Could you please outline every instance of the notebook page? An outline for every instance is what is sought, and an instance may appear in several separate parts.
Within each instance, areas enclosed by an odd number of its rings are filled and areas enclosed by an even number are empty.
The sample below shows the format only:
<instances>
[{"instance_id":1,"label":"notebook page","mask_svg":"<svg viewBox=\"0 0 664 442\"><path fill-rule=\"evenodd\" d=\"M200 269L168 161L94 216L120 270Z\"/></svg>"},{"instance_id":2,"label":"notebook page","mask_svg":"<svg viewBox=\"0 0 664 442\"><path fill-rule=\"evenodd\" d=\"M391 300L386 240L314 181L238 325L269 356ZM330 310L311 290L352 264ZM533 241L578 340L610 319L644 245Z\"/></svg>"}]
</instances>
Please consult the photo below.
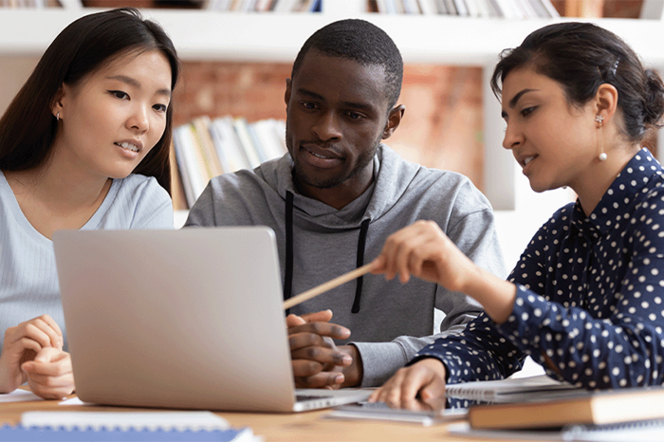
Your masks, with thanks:
<instances>
[{"instance_id":1,"label":"notebook page","mask_svg":"<svg viewBox=\"0 0 664 442\"><path fill-rule=\"evenodd\" d=\"M17 389L12 392L4 394L0 394L0 403L5 402L11 402L34 401L43 401L43 398L36 395L30 391L21 389Z\"/></svg>"}]
</instances>

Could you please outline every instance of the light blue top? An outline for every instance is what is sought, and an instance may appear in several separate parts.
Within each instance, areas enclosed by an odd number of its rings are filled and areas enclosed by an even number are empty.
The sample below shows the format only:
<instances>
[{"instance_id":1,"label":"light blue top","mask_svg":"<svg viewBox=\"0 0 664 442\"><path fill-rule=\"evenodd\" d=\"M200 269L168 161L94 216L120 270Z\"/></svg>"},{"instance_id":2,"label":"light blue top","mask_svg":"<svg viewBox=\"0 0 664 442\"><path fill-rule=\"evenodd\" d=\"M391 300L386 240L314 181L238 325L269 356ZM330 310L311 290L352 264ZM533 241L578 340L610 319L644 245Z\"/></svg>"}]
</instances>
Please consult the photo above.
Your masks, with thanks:
<instances>
[{"instance_id":1,"label":"light blue top","mask_svg":"<svg viewBox=\"0 0 664 442\"><path fill-rule=\"evenodd\" d=\"M66 333L57 277L53 243L35 229L24 215L3 173L0 170L0 352L1 350L5 329L43 314L49 314L63 330L66 348ZM159 185L155 178L132 174L126 178L113 180L107 195L98 210L82 228L82 230L111 229L173 229L173 213L172 202L166 190Z\"/></svg>"}]
</instances>

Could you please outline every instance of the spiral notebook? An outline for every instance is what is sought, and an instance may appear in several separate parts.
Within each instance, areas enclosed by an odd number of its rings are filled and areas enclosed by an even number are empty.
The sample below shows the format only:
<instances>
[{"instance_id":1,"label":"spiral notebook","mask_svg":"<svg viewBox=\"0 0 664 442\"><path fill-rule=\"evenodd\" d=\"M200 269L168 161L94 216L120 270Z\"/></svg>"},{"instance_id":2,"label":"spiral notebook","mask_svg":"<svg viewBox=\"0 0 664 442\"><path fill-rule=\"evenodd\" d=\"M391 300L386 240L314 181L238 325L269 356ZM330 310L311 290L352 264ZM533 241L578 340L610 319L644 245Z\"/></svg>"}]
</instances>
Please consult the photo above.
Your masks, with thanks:
<instances>
[{"instance_id":1,"label":"spiral notebook","mask_svg":"<svg viewBox=\"0 0 664 442\"><path fill-rule=\"evenodd\" d=\"M73 442L130 441L128 442L161 441L183 441L248 442L261 441L261 438L256 438L250 428L231 428L226 420L209 412L202 411L190 412L81 412L38 411L22 413L20 426L0 425L0 440L56 442L64 441Z\"/></svg>"},{"instance_id":2,"label":"spiral notebook","mask_svg":"<svg viewBox=\"0 0 664 442\"><path fill-rule=\"evenodd\" d=\"M445 393L447 398L463 399L489 403L508 403L553 398L574 397L585 391L568 383L555 380L545 375L534 376L488 381L479 381L447 385Z\"/></svg>"},{"instance_id":3,"label":"spiral notebook","mask_svg":"<svg viewBox=\"0 0 664 442\"><path fill-rule=\"evenodd\" d=\"M77 429L67 430L60 428L50 428L42 429L28 428L21 426L0 426L0 440L16 442L30 441L51 442L115 442L119 441L128 442L211 442L243 442L253 440L244 438L242 431L233 429L225 430L199 431L180 431L174 430L166 431L160 430L152 431L130 430L97 430Z\"/></svg>"}]
</instances>

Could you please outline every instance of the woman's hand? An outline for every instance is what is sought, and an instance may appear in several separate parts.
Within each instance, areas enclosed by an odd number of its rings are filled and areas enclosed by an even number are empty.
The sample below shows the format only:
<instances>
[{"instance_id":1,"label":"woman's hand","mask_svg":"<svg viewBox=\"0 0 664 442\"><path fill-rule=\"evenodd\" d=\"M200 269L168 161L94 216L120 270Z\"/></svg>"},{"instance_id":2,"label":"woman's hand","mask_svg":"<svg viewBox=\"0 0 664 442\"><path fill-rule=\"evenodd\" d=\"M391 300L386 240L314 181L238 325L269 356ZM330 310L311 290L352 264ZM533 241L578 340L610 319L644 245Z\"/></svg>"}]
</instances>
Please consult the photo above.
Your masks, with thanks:
<instances>
[{"instance_id":1,"label":"woman's hand","mask_svg":"<svg viewBox=\"0 0 664 442\"><path fill-rule=\"evenodd\" d=\"M2 352L0 356L0 393L10 393L28 380L28 375L21 370L22 363L33 360L40 351L45 348L51 348L61 351L63 346L63 334L56 322L49 315L42 315L9 328L5 332Z\"/></svg>"},{"instance_id":2,"label":"woman's hand","mask_svg":"<svg viewBox=\"0 0 664 442\"><path fill-rule=\"evenodd\" d=\"M445 399L444 395L446 374L445 367L439 360L432 358L425 358L408 367L401 368L379 389L370 396L369 402L384 402L392 408L400 408L414 410L437 410L445 407Z\"/></svg>"},{"instance_id":3,"label":"woman's hand","mask_svg":"<svg viewBox=\"0 0 664 442\"><path fill-rule=\"evenodd\" d=\"M402 283L408 282L411 275L440 285L451 291L463 293L470 296L480 303L494 322L500 324L507 320L513 309L516 292L516 286L475 265L447 236L435 222L421 220L396 232L388 237L381 253L374 261L373 274L384 274L388 280L398 275Z\"/></svg>"},{"instance_id":4,"label":"woman's hand","mask_svg":"<svg viewBox=\"0 0 664 442\"><path fill-rule=\"evenodd\" d=\"M74 380L70 354L59 349L48 347L42 349L35 357L33 361L23 363L21 367L26 374L29 387L33 393L45 399L61 399L71 394L74 390Z\"/></svg>"},{"instance_id":5,"label":"woman's hand","mask_svg":"<svg viewBox=\"0 0 664 442\"><path fill-rule=\"evenodd\" d=\"M428 281L437 283L451 291L464 292L470 281L477 273L476 266L445 234L435 222L420 220L411 225L404 228L389 236L380 255L375 261L374 274L384 273L389 280L398 275L402 283L408 282L411 275Z\"/></svg>"}]
</instances>

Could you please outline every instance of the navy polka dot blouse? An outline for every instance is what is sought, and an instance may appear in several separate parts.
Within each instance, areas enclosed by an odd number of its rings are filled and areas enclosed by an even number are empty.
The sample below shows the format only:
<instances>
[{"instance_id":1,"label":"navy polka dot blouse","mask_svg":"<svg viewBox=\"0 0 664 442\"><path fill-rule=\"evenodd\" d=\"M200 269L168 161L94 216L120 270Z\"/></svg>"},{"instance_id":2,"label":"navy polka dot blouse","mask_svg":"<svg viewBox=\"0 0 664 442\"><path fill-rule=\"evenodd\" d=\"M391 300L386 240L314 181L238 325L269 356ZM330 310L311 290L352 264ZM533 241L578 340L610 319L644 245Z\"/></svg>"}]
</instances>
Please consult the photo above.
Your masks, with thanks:
<instances>
[{"instance_id":1,"label":"navy polka dot blouse","mask_svg":"<svg viewBox=\"0 0 664 442\"><path fill-rule=\"evenodd\" d=\"M481 314L460 334L439 339L419 352L414 361L426 357L436 357L446 365L450 383L504 378L520 368L523 360L528 355L545 367L548 375L588 389L600 389L663 384L664 326L664 177L662 167L646 148L635 155L618 176L589 217L585 216L578 201L560 209L541 227L527 247L509 278L517 287L516 301L511 315L505 323L497 325L485 314Z\"/></svg>"}]
</instances>

